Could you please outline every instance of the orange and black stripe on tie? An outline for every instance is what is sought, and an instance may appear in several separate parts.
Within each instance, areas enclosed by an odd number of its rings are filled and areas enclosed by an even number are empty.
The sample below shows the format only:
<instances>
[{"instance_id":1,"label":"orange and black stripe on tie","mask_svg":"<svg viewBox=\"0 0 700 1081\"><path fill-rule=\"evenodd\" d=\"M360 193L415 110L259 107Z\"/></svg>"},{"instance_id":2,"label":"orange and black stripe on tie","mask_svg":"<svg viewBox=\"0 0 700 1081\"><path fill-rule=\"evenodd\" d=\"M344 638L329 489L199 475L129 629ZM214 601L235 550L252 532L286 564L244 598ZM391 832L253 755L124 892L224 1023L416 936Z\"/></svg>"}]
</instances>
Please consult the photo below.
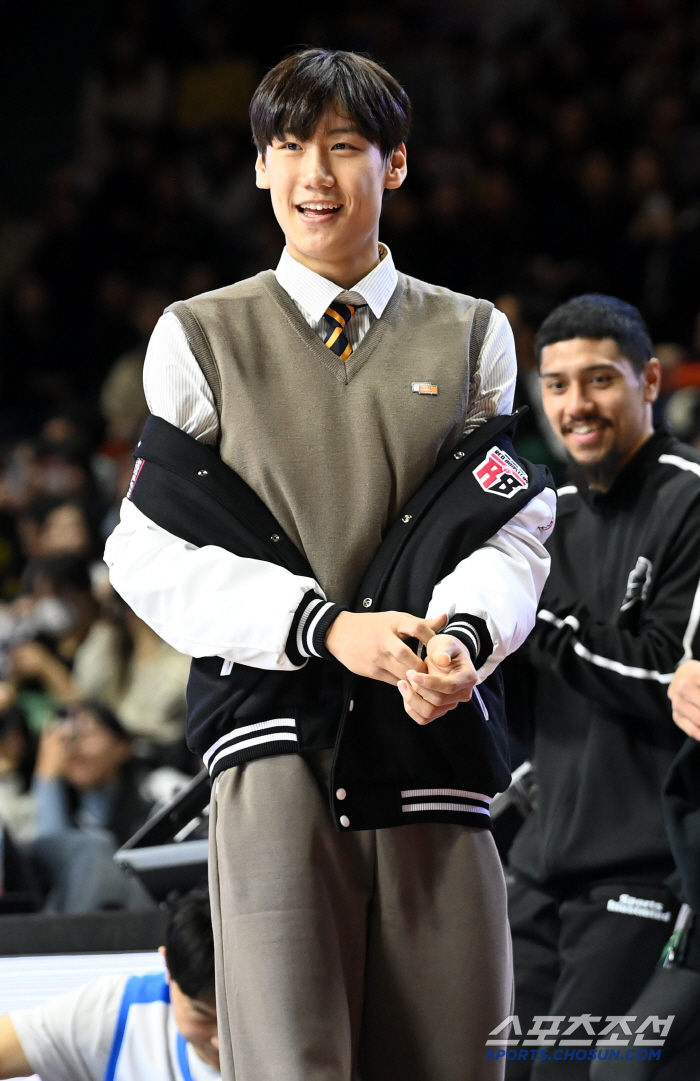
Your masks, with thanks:
<instances>
[{"instance_id":1,"label":"orange and black stripe on tie","mask_svg":"<svg viewBox=\"0 0 700 1081\"><path fill-rule=\"evenodd\" d=\"M356 306L335 301L325 312L325 317L328 325L328 329L324 341L327 347L342 360L346 361L352 353L352 348L345 333L345 329L348 322L355 312Z\"/></svg>"}]
</instances>

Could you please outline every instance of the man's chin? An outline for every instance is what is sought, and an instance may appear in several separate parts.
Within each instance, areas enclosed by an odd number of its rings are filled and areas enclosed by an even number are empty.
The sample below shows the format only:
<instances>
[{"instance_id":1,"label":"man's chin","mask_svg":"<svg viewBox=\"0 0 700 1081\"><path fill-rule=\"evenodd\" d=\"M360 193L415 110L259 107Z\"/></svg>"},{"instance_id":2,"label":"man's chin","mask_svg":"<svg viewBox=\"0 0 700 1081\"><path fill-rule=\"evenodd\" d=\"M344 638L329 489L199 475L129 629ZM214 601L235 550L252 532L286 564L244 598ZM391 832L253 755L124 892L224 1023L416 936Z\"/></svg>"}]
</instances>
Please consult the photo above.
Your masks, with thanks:
<instances>
[{"instance_id":1,"label":"man's chin","mask_svg":"<svg viewBox=\"0 0 700 1081\"><path fill-rule=\"evenodd\" d=\"M567 448L572 478L587 487L605 491L610 488L620 468L622 453L617 446L613 446L603 453L580 454L575 455Z\"/></svg>"}]
</instances>

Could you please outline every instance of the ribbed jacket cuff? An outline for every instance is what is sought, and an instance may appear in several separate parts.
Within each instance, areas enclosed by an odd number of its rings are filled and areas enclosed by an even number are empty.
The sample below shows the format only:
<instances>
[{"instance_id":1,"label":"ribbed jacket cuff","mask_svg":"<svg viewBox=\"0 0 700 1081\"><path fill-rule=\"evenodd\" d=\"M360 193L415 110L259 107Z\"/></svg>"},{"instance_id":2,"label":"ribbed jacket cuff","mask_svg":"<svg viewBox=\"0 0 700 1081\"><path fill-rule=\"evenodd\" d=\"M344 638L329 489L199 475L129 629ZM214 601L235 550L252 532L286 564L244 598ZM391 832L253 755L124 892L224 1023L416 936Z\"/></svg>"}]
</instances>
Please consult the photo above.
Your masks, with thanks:
<instances>
[{"instance_id":1,"label":"ribbed jacket cuff","mask_svg":"<svg viewBox=\"0 0 700 1081\"><path fill-rule=\"evenodd\" d=\"M305 594L297 609L292 622L285 650L288 659L297 666L301 666L311 657L328 659L332 657L325 644L325 639L330 626L341 612L348 609L331 601L326 601L312 590Z\"/></svg>"},{"instance_id":2,"label":"ribbed jacket cuff","mask_svg":"<svg viewBox=\"0 0 700 1081\"><path fill-rule=\"evenodd\" d=\"M439 633L452 635L460 640L468 648L474 666L477 670L483 665L493 651L493 642L486 623L482 618L466 614L454 614L448 624Z\"/></svg>"}]
</instances>

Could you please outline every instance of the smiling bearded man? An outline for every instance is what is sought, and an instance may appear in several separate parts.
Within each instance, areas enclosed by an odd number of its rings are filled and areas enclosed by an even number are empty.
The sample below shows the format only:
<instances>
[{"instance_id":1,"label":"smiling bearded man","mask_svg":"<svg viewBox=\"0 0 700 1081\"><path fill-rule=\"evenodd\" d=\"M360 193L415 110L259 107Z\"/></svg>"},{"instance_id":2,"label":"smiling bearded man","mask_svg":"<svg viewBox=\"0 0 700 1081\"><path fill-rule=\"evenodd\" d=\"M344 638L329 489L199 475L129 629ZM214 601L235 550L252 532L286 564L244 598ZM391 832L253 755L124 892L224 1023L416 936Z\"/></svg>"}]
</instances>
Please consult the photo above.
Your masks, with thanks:
<instances>
[{"instance_id":1,"label":"smiling bearded man","mask_svg":"<svg viewBox=\"0 0 700 1081\"><path fill-rule=\"evenodd\" d=\"M566 1048L533 1061L524 1056L508 1062L506 1075L509 1079L588 1079L596 1038L613 1018L625 1015L655 968L679 904L664 881L674 868L661 808L661 785L683 736L673 724L667 690L679 661L697 653L700 585L700 454L653 425L652 408L659 392L660 369L639 311L616 298L589 294L566 302L547 317L536 337L544 410L553 429L572 457L572 482L559 490L558 523L548 544L553 563L534 630L514 664L531 695L538 791L537 806L517 836L509 856L516 878L509 895L516 981L516 1012L522 1026L537 1014L567 1042Z\"/></svg>"},{"instance_id":2,"label":"smiling bearded man","mask_svg":"<svg viewBox=\"0 0 700 1081\"><path fill-rule=\"evenodd\" d=\"M265 76L251 103L257 186L268 189L286 244L277 269L175 305L161 318L149 346L143 377L152 416L141 439L132 486L105 554L116 590L164 639L194 658L188 691L188 739L213 775L210 851L222 1071L225 1081L349 1081L360 1072L365 1081L497 1081L503 1064L484 1055L487 1035L510 1011L511 975L503 874L489 828L491 798L510 781L499 662L529 633L549 564L543 544L553 524L554 496L542 468L520 464L511 444L515 354L508 320L490 304L400 274L378 234L383 198L404 182L410 105L401 85L374 62L351 53L308 50L284 60Z\"/></svg>"}]
</instances>

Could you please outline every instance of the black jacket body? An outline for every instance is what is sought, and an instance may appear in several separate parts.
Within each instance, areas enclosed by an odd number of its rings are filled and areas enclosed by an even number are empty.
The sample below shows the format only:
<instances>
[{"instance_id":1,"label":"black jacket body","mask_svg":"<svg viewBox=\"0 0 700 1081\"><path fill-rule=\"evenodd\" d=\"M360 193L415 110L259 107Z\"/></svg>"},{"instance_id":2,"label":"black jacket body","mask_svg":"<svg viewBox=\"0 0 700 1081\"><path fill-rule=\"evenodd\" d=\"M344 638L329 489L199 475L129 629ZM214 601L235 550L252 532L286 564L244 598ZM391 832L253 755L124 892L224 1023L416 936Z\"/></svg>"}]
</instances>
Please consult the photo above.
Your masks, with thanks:
<instances>
[{"instance_id":1,"label":"black jacket body","mask_svg":"<svg viewBox=\"0 0 700 1081\"><path fill-rule=\"evenodd\" d=\"M203 758L213 776L233 765L264 756L335 748L331 787L331 809L339 829L379 828L419 821L460 822L489 828L489 799L510 782L502 684L498 669L479 686L479 695L427 726L419 726L406 715L399 692L388 684L355 676L331 657L312 659L297 671L269 671L237 664L224 676L220 657L194 659L188 687L188 743ZM435 584L484 543L550 483L546 469L520 462L528 482L504 497L481 487L473 472L495 446L518 462L511 440L517 417L499 417L485 423L461 442L438 466L403 508L366 571L353 608L358 612L396 610L425 613ZM313 570L256 494L210 449L159 418L150 417L136 451L137 466L129 497L153 522L197 546L216 544L239 556L267 560L300 575L313 576ZM493 648L485 622L479 620L482 649L475 662L482 664Z\"/></svg>"},{"instance_id":2,"label":"black jacket body","mask_svg":"<svg viewBox=\"0 0 700 1081\"><path fill-rule=\"evenodd\" d=\"M685 742L672 766L664 786L663 800L666 823L672 851L677 865L680 896L693 910L696 914L700 913L700 743L689 737Z\"/></svg>"},{"instance_id":3,"label":"black jacket body","mask_svg":"<svg viewBox=\"0 0 700 1081\"><path fill-rule=\"evenodd\" d=\"M551 892L577 890L581 884L623 878L627 881L663 878L674 869L662 813L661 792L664 779L684 737L673 722L667 691L677 664L697 645L700 566L700 454L659 429L620 473L606 495L569 486L559 490L558 522L547 546L552 558L551 572L542 595L536 628L514 659L529 685L539 786L538 806L518 834L510 853L511 867L522 876Z\"/></svg>"}]
</instances>

